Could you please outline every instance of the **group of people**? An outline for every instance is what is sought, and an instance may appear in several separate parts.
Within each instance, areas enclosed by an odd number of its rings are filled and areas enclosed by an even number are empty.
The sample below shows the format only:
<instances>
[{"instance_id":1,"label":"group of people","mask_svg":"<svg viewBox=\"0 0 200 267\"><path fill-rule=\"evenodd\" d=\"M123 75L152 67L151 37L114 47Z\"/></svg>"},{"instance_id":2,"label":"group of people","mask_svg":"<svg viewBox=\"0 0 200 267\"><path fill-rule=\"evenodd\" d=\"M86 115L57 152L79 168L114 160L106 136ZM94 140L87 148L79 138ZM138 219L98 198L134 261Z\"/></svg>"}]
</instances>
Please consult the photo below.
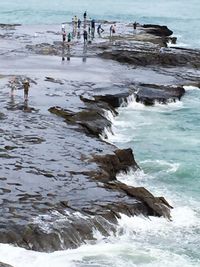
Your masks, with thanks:
<instances>
[{"instance_id":1,"label":"group of people","mask_svg":"<svg viewBox=\"0 0 200 267\"><path fill-rule=\"evenodd\" d=\"M81 21L81 19L76 16L75 15L72 19L72 31L69 31L67 35L66 30L66 24L63 23L61 27L63 46L63 52L62 61L65 60L64 55L64 43L66 42L66 38L67 38L68 48L68 53L70 50L70 44L73 38L77 36L78 39L82 38L81 37L81 26L83 23L83 31L82 36L83 34L84 45L85 45L89 42L94 39L95 35L96 25L95 19L91 19L87 20L87 12L85 11L83 15L83 21ZM30 85L29 81L27 79L23 81L24 97L24 98L25 103L28 99L28 97ZM11 96L13 96L16 88L16 80L17 79L13 78L10 83L11 91ZM111 39L116 32L116 24L112 24L110 27L110 37ZM101 37L101 35L104 31L101 24L98 24L97 29L98 36ZM86 51L84 48L84 55L83 60L85 63L86 59L87 45L86 47ZM136 21L135 23L134 21L133 26L134 31L135 31L138 25ZM67 60L70 60L70 56L68 54Z\"/></svg>"},{"instance_id":2,"label":"group of people","mask_svg":"<svg viewBox=\"0 0 200 267\"><path fill-rule=\"evenodd\" d=\"M83 14L83 21L75 15L72 19L71 26L72 24L72 30L69 30L68 34L67 35L65 27L67 26L63 23L62 26L62 37L63 43L67 40L68 46L69 46L73 38L75 38L77 35L77 39L80 39L81 37L81 25L83 25L83 30L82 34L84 42L84 44L90 43L94 38L96 29L97 29L98 36L101 37L101 35L104 31L104 28L103 30L102 26L100 22L96 28L96 23L94 19L87 19L87 14L86 10ZM110 27L110 37L112 40L112 38L116 32L116 24L112 24ZM135 32L138 25L136 21L133 24L133 28L134 32Z\"/></svg>"},{"instance_id":3,"label":"group of people","mask_svg":"<svg viewBox=\"0 0 200 267\"><path fill-rule=\"evenodd\" d=\"M68 35L66 32L66 25L63 23L61 27L62 37L63 44L66 40L68 44L69 47L73 38L77 37L79 40L81 37L81 30L83 26L83 28L82 37L83 35L84 44L86 44L95 38L95 30L97 29L97 32L99 37L101 37L101 35L104 31L101 24L98 24L97 28L96 29L96 23L94 19L87 19L87 13L86 10L83 14L83 21L75 15L72 19L71 26L72 24L72 30L68 32Z\"/></svg>"},{"instance_id":4,"label":"group of people","mask_svg":"<svg viewBox=\"0 0 200 267\"><path fill-rule=\"evenodd\" d=\"M24 97L24 101L28 101L28 97L30 85L30 81L29 83L28 79L25 79L23 82ZM17 81L15 77L10 81L11 92L11 96L13 96L16 88L16 85Z\"/></svg>"}]
</instances>

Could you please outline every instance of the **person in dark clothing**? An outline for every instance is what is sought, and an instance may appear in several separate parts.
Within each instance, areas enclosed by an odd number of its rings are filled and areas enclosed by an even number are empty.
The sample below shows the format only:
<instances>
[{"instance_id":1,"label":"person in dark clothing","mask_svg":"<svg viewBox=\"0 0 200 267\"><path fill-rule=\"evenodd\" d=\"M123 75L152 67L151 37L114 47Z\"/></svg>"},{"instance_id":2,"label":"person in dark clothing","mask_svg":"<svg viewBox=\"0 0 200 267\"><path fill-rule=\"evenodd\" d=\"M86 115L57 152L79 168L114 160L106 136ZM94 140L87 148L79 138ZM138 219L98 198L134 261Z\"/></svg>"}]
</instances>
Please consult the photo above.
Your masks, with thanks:
<instances>
[{"instance_id":1,"label":"person in dark clothing","mask_svg":"<svg viewBox=\"0 0 200 267\"><path fill-rule=\"evenodd\" d=\"M135 31L137 27L137 22L136 21L133 23L133 27Z\"/></svg>"},{"instance_id":2,"label":"person in dark clothing","mask_svg":"<svg viewBox=\"0 0 200 267\"><path fill-rule=\"evenodd\" d=\"M83 15L84 19L85 21L87 17L87 15L86 10Z\"/></svg>"},{"instance_id":3,"label":"person in dark clothing","mask_svg":"<svg viewBox=\"0 0 200 267\"><path fill-rule=\"evenodd\" d=\"M70 31L68 34L68 43L70 43L72 38Z\"/></svg>"},{"instance_id":4,"label":"person in dark clothing","mask_svg":"<svg viewBox=\"0 0 200 267\"><path fill-rule=\"evenodd\" d=\"M65 29L62 33L62 38L64 43L66 40L66 34Z\"/></svg>"},{"instance_id":5,"label":"person in dark clothing","mask_svg":"<svg viewBox=\"0 0 200 267\"><path fill-rule=\"evenodd\" d=\"M83 36L84 40L84 44L86 44L87 43L88 35L87 31L85 30L84 29Z\"/></svg>"},{"instance_id":6,"label":"person in dark clothing","mask_svg":"<svg viewBox=\"0 0 200 267\"><path fill-rule=\"evenodd\" d=\"M99 24L97 30L98 35L101 36L101 33L104 32L104 29L102 29L101 24Z\"/></svg>"},{"instance_id":7,"label":"person in dark clothing","mask_svg":"<svg viewBox=\"0 0 200 267\"><path fill-rule=\"evenodd\" d=\"M91 28L95 28L95 21L96 20L92 19L91 24Z\"/></svg>"},{"instance_id":8,"label":"person in dark clothing","mask_svg":"<svg viewBox=\"0 0 200 267\"><path fill-rule=\"evenodd\" d=\"M80 29L81 24L81 20L79 18L78 20L78 28Z\"/></svg>"},{"instance_id":9,"label":"person in dark clothing","mask_svg":"<svg viewBox=\"0 0 200 267\"><path fill-rule=\"evenodd\" d=\"M92 40L94 38L95 32L95 21L96 20L92 19L91 24L91 30Z\"/></svg>"}]
</instances>

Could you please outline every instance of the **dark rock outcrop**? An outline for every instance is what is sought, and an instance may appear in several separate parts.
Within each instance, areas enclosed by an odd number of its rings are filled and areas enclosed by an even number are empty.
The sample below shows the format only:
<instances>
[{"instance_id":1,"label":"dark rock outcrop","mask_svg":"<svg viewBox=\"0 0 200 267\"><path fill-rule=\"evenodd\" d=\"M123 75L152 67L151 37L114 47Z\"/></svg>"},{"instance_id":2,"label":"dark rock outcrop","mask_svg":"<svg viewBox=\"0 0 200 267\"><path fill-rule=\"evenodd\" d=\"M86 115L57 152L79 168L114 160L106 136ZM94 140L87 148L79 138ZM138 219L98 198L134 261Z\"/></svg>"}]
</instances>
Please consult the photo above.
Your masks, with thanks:
<instances>
[{"instance_id":1,"label":"dark rock outcrop","mask_svg":"<svg viewBox=\"0 0 200 267\"><path fill-rule=\"evenodd\" d=\"M172 32L170 29L169 30L167 26L163 26L152 24L145 24L141 26L145 29L145 30L147 33L159 36L169 36L173 34L173 30Z\"/></svg>"},{"instance_id":2,"label":"dark rock outcrop","mask_svg":"<svg viewBox=\"0 0 200 267\"><path fill-rule=\"evenodd\" d=\"M194 51L189 51L185 49L178 50L174 48L162 48L162 50L158 49L150 50L146 50L141 47L141 49L136 49L132 48L128 51L126 50L122 50L119 45L115 50L109 51L105 51L99 54L102 58L115 60L119 62L124 63L132 64L138 66L164 66L168 67L179 66L196 68L200 68L200 52Z\"/></svg>"},{"instance_id":3,"label":"dark rock outcrop","mask_svg":"<svg viewBox=\"0 0 200 267\"><path fill-rule=\"evenodd\" d=\"M70 123L76 123L82 126L83 129L89 134L91 134L97 137L101 134L102 134L105 128L111 128L111 122L106 119L103 111L97 110L87 110L81 111L77 113L73 113L69 111L63 109L59 107L51 107L49 110L50 112L62 117L65 118L66 121Z\"/></svg>"},{"instance_id":4,"label":"dark rock outcrop","mask_svg":"<svg viewBox=\"0 0 200 267\"><path fill-rule=\"evenodd\" d=\"M139 88L135 94L135 96L136 102L140 102L144 104L145 105L154 105L156 101L157 102L164 104L181 99L185 92L185 90L182 86L176 87L178 86L167 86L149 85L143 85L143 87L139 87Z\"/></svg>"},{"instance_id":5,"label":"dark rock outcrop","mask_svg":"<svg viewBox=\"0 0 200 267\"><path fill-rule=\"evenodd\" d=\"M127 195L128 195L137 199L141 201L147 205L149 212L150 215L155 216L163 216L169 219L170 220L171 219L170 210L172 208L166 200L162 197L154 197L148 190L143 187L136 187L128 186L125 184L118 182L116 183L108 183L106 186L109 188L115 189L120 190L118 189L125 191Z\"/></svg>"},{"instance_id":6,"label":"dark rock outcrop","mask_svg":"<svg viewBox=\"0 0 200 267\"><path fill-rule=\"evenodd\" d=\"M116 108L120 107L121 106L123 102L125 102L127 98L130 94L131 93L126 92L124 93L112 95L107 94L105 95L100 95L94 96L95 100L98 101L102 101L108 103L111 107Z\"/></svg>"},{"instance_id":7,"label":"dark rock outcrop","mask_svg":"<svg viewBox=\"0 0 200 267\"><path fill-rule=\"evenodd\" d=\"M0 267L13 267L11 265L0 262Z\"/></svg>"},{"instance_id":8,"label":"dark rock outcrop","mask_svg":"<svg viewBox=\"0 0 200 267\"><path fill-rule=\"evenodd\" d=\"M115 150L113 154L107 154L102 156L100 155L94 155L92 161L96 162L97 164L100 168L100 170L92 173L93 178L94 178L102 182L108 182L114 180L116 180L116 175L120 172L126 172L131 168L135 170L139 168L139 167L135 161L132 149L128 148L130 149L119 149Z\"/></svg>"}]
</instances>

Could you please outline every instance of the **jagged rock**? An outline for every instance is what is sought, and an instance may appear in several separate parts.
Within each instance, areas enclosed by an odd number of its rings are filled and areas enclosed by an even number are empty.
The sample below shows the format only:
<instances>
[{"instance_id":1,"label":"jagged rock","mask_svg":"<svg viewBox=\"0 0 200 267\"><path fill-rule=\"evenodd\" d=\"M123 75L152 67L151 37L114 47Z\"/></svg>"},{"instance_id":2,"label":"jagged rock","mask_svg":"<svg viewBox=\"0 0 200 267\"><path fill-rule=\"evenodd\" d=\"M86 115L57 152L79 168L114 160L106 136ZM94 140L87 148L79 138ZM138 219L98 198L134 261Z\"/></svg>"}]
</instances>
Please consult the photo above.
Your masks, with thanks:
<instances>
[{"instance_id":1,"label":"jagged rock","mask_svg":"<svg viewBox=\"0 0 200 267\"><path fill-rule=\"evenodd\" d=\"M135 170L139 168L139 167L135 161L133 154L132 149L128 148L130 149L118 149L114 151L114 154L98 155L94 155L92 161L96 162L100 167L100 171L95 172L92 174L96 177L92 177L99 180L102 182L106 182L109 181L116 180L116 175L121 171L126 172L131 168Z\"/></svg>"},{"instance_id":2,"label":"jagged rock","mask_svg":"<svg viewBox=\"0 0 200 267\"><path fill-rule=\"evenodd\" d=\"M116 108L120 107L120 105L124 102L126 102L127 97L131 94L127 92L123 93L114 95L109 95L111 94L104 95L94 96L95 100L98 101L103 101L107 103L114 108Z\"/></svg>"},{"instance_id":3,"label":"jagged rock","mask_svg":"<svg viewBox=\"0 0 200 267\"><path fill-rule=\"evenodd\" d=\"M130 51L122 50L119 45L115 50L109 51L105 51L98 55L105 59L110 59L118 61L122 63L127 63L140 66L145 66L149 65L154 66L182 66L187 67L200 68L200 52L194 51L188 51L187 49L183 49L179 50L175 48L162 48L162 50L158 49L149 50L143 49L135 49L132 47Z\"/></svg>"},{"instance_id":4,"label":"jagged rock","mask_svg":"<svg viewBox=\"0 0 200 267\"><path fill-rule=\"evenodd\" d=\"M58 83L62 85L63 84L64 84L61 80L53 78L54 77L45 77L45 81L53 82L54 83Z\"/></svg>"},{"instance_id":5,"label":"jagged rock","mask_svg":"<svg viewBox=\"0 0 200 267\"><path fill-rule=\"evenodd\" d=\"M8 24L0 23L0 28L11 29L15 28L17 26L21 26L21 24Z\"/></svg>"},{"instance_id":6,"label":"jagged rock","mask_svg":"<svg viewBox=\"0 0 200 267\"><path fill-rule=\"evenodd\" d=\"M145 30L147 33L152 34L159 36L169 36L173 34L173 31L169 30L167 26L163 26L151 24L146 24L142 25L142 26Z\"/></svg>"},{"instance_id":7,"label":"jagged rock","mask_svg":"<svg viewBox=\"0 0 200 267\"><path fill-rule=\"evenodd\" d=\"M104 117L104 114L102 110L94 110L96 109L90 110L86 110L75 113L71 112L68 111L58 107L53 107L49 109L50 112L62 117L68 122L72 123L76 123L82 126L88 134L91 134L97 137L101 134L102 134L105 128L110 128L111 126L111 122Z\"/></svg>"},{"instance_id":8,"label":"jagged rock","mask_svg":"<svg viewBox=\"0 0 200 267\"><path fill-rule=\"evenodd\" d=\"M111 182L113 183L108 183L105 185L109 188L126 191L127 195L128 195L135 198L140 200L147 205L149 210L149 214L153 216L163 216L169 219L170 220L171 218L170 211L172 208L166 200L162 197L154 197L148 190L143 187L135 187L129 186L120 182Z\"/></svg>"},{"instance_id":9,"label":"jagged rock","mask_svg":"<svg viewBox=\"0 0 200 267\"><path fill-rule=\"evenodd\" d=\"M140 87L135 94L135 96L136 102L140 102L144 104L145 105L154 105L156 101L160 103L165 104L170 101L174 101L182 99L181 98L185 93L185 89L181 86L177 87L173 86L168 86L148 85L143 85L143 87Z\"/></svg>"}]
</instances>

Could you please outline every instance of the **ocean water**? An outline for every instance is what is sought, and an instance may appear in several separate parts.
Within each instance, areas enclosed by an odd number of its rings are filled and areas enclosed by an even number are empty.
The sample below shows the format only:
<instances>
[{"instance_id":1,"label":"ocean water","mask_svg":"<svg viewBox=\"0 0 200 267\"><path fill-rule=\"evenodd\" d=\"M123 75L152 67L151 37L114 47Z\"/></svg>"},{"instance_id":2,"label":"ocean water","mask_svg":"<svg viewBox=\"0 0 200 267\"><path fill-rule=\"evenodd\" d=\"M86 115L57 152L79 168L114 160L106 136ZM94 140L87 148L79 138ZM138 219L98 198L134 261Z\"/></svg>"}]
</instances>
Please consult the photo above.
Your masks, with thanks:
<instances>
[{"instance_id":1,"label":"ocean water","mask_svg":"<svg viewBox=\"0 0 200 267\"><path fill-rule=\"evenodd\" d=\"M119 116L114 118L110 113L109 117L113 123L113 134L108 133L108 141L122 148L132 147L136 159L142 170L135 173L131 172L127 175L119 174L118 179L130 185L147 187L154 195L164 196L174 208L172 212L172 223L162 218L149 218L137 217L131 218L122 216L117 227L117 233L105 239L98 232L94 233L97 239L96 244L86 244L75 250L58 251L50 254L30 251L4 244L0 244L0 260L16 267L118 267L200 267L200 166L199 162L200 154L200 141L199 137L200 127L200 92L198 88L188 86L184 97L180 102L163 105L157 104L153 107L146 107L130 98L127 107L119 108ZM146 1L136 0L113 1L109 0L102 1L90 0L55 0L28 0L24 1L18 0L0 0L0 23L44 24L59 24L64 21L70 21L71 17L76 14L80 17L86 9L90 17L128 22L137 20L142 23L151 23L167 25L174 31L174 35L178 36L180 44L187 47L200 47L200 4L199 0L188 1L184 0L150 0Z\"/></svg>"}]
</instances>

